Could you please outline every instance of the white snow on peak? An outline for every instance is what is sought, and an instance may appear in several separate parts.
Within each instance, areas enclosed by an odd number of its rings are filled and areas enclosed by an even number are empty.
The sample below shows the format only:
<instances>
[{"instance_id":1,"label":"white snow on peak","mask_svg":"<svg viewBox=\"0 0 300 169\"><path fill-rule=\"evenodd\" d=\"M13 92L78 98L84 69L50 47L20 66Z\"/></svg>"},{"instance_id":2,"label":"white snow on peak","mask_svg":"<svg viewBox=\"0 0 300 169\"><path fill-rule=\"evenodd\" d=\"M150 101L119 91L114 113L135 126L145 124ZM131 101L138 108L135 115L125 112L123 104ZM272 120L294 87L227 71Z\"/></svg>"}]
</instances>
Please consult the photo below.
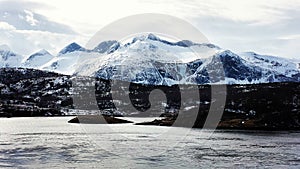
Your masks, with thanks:
<instances>
[{"instance_id":1,"label":"white snow on peak","mask_svg":"<svg viewBox=\"0 0 300 169\"><path fill-rule=\"evenodd\" d=\"M31 68L42 69L43 65L47 64L50 61L54 58L54 56L50 54L47 50L43 49L29 56L22 65L22 67Z\"/></svg>"},{"instance_id":2,"label":"white snow on peak","mask_svg":"<svg viewBox=\"0 0 300 169\"><path fill-rule=\"evenodd\" d=\"M0 67L21 67L32 68L51 71L69 75L96 76L101 78L122 80L140 83L162 85L185 84L199 84L212 83L221 84L223 83L230 84L264 83L286 81L300 81L300 65L295 61L278 57L265 55L260 55L253 52L248 52L236 54L229 50L225 50L213 44L200 44L185 40L177 42L172 42L164 40L152 34L149 34L136 37L125 43L114 41L101 42L94 50L88 50L75 43L73 43L64 48L57 56L53 56L47 50L41 50L31 55L23 61L24 57L9 51L0 51ZM208 77L211 75L215 77Z\"/></svg>"},{"instance_id":3,"label":"white snow on peak","mask_svg":"<svg viewBox=\"0 0 300 169\"><path fill-rule=\"evenodd\" d=\"M78 65L78 68L75 72L76 74L90 76L95 74L99 69L107 67L112 67L116 66L120 69L118 73L126 73L121 71L124 70L128 70L125 72L132 74L132 77L125 75L120 74L115 76L132 79L135 75L135 74L140 72L142 70L153 68L153 64L158 63L167 63L171 64L186 63L199 59L204 58L211 56L221 49L217 48L212 48L206 45L196 44L189 47L180 46L173 43L166 43L159 38L151 34L147 36L139 36L133 39L132 42L126 44L122 44L115 52L97 57L81 60Z\"/></svg>"},{"instance_id":4,"label":"white snow on peak","mask_svg":"<svg viewBox=\"0 0 300 169\"><path fill-rule=\"evenodd\" d=\"M23 60L23 56L20 55L15 53L8 50L0 50L0 67L20 67L20 63L21 64Z\"/></svg>"},{"instance_id":5,"label":"white snow on peak","mask_svg":"<svg viewBox=\"0 0 300 169\"><path fill-rule=\"evenodd\" d=\"M73 52L64 54L60 54L60 55L55 57L46 64L42 66L42 69L45 70L52 71L63 74L70 75L74 74L75 70L77 70L79 65L84 67L85 65L85 61L89 61L96 58L99 58L99 56L103 56L101 54L93 52L77 51Z\"/></svg>"},{"instance_id":6,"label":"white snow on peak","mask_svg":"<svg viewBox=\"0 0 300 169\"><path fill-rule=\"evenodd\" d=\"M228 50L222 49L212 44L197 44L189 41L169 42L150 34L133 38L131 42L121 43L117 49L111 53L101 53L82 51L76 56L73 54L66 54L55 62L52 66L44 69L65 73L87 76L95 76L108 79L115 79L149 84L164 85L200 83L221 83L232 84L239 83L243 84L252 83L264 83L290 80L295 79L295 75L299 74L299 70L295 63L288 60L272 56L268 56L249 53L236 54ZM225 77L215 77L213 81L204 73L208 70L212 74L221 74L217 69L223 69L222 65L224 68Z\"/></svg>"},{"instance_id":7,"label":"white snow on peak","mask_svg":"<svg viewBox=\"0 0 300 169\"><path fill-rule=\"evenodd\" d=\"M48 50L42 49L41 50L36 53L38 53L43 55L47 54L51 54L47 51Z\"/></svg>"},{"instance_id":8,"label":"white snow on peak","mask_svg":"<svg viewBox=\"0 0 300 169\"><path fill-rule=\"evenodd\" d=\"M256 53L252 52L242 52L244 53L240 53L240 56L247 61L247 63L254 66L254 65L270 71L275 71L279 73L287 76L290 77L296 73L298 73L298 64L289 59L266 55L260 55Z\"/></svg>"}]
</instances>

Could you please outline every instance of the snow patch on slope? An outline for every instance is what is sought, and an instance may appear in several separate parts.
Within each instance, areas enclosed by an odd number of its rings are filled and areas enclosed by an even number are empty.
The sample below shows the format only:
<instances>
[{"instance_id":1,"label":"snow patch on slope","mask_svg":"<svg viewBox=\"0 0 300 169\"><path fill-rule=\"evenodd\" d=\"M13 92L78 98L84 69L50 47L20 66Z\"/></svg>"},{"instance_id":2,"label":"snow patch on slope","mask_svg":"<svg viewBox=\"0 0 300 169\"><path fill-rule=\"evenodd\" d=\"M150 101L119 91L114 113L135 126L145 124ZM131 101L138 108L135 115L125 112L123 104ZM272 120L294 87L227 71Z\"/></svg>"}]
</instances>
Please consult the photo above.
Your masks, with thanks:
<instances>
[{"instance_id":1,"label":"snow patch on slope","mask_svg":"<svg viewBox=\"0 0 300 169\"><path fill-rule=\"evenodd\" d=\"M0 50L0 67L19 67L21 64L23 60L23 56L20 55L15 53L8 50Z\"/></svg>"},{"instance_id":2,"label":"snow patch on slope","mask_svg":"<svg viewBox=\"0 0 300 169\"><path fill-rule=\"evenodd\" d=\"M41 68L55 57L49 53L49 52L44 49L41 50L33 54L27 58L25 62L24 62L22 67L29 68L43 69Z\"/></svg>"}]
</instances>

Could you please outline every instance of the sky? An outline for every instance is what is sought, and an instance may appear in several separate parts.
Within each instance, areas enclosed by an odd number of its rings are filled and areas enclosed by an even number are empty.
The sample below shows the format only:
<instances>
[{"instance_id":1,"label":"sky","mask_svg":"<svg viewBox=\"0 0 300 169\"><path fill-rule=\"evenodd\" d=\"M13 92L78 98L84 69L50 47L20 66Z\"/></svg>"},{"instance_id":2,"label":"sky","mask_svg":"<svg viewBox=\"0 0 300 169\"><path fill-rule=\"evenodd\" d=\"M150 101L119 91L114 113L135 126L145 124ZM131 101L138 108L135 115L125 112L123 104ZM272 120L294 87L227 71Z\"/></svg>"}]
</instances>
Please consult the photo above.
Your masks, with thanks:
<instances>
[{"instance_id":1,"label":"sky","mask_svg":"<svg viewBox=\"0 0 300 169\"><path fill-rule=\"evenodd\" d=\"M84 46L93 35L106 25L124 17L136 14L153 13L168 14L183 19L196 27L208 38L210 42L223 48L238 52L253 51L257 53L279 56L289 58L299 59L298 49L300 49L300 0L201 0L105 0L78 0L74 1L62 0L0 0L0 48L4 45L21 54L27 55L44 48L55 54L61 49L69 43L76 42Z\"/></svg>"}]
</instances>

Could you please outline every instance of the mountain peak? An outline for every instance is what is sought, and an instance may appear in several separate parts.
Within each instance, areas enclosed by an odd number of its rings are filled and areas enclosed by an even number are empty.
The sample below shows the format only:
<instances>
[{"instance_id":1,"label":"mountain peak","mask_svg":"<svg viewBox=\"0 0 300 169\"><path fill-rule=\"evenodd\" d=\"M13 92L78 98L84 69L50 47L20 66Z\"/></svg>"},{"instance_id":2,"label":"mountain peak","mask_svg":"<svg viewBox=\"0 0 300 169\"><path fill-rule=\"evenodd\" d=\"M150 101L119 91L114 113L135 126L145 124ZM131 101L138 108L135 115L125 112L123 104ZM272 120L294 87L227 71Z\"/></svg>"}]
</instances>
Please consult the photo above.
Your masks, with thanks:
<instances>
[{"instance_id":1,"label":"mountain peak","mask_svg":"<svg viewBox=\"0 0 300 169\"><path fill-rule=\"evenodd\" d=\"M191 41L187 40L183 40L176 42L175 45L183 47L190 47L194 45L195 45L195 43Z\"/></svg>"},{"instance_id":2,"label":"mountain peak","mask_svg":"<svg viewBox=\"0 0 300 169\"><path fill-rule=\"evenodd\" d=\"M137 36L134 38L133 38L132 42L127 44L128 45L135 43L138 41L143 41L150 40L160 42L167 45L174 46L185 47L200 46L204 46L208 48L214 48L220 50L221 48L213 44L209 43L196 43L192 41L188 40L181 40L176 42L172 42L164 39L157 36L152 33L149 33L149 34Z\"/></svg>"},{"instance_id":3,"label":"mountain peak","mask_svg":"<svg viewBox=\"0 0 300 169\"><path fill-rule=\"evenodd\" d=\"M134 43L138 41L139 40L140 41L151 40L156 41L160 41L161 39L154 35L155 34L150 33L148 34L144 35L146 34L136 36L133 38L132 43Z\"/></svg>"},{"instance_id":4,"label":"mountain peak","mask_svg":"<svg viewBox=\"0 0 300 169\"><path fill-rule=\"evenodd\" d=\"M162 40L160 38L155 35L151 33L150 32L147 36L147 39L159 41L157 40Z\"/></svg>"},{"instance_id":5,"label":"mountain peak","mask_svg":"<svg viewBox=\"0 0 300 169\"><path fill-rule=\"evenodd\" d=\"M68 45L59 52L59 54L63 54L70 53L77 51L86 51L86 49L85 49L81 46L78 44L74 42Z\"/></svg>"},{"instance_id":6,"label":"mountain peak","mask_svg":"<svg viewBox=\"0 0 300 169\"><path fill-rule=\"evenodd\" d=\"M30 57L26 60L31 60L36 57L40 56L51 55L52 56L47 50L43 49L42 49L37 52L29 56Z\"/></svg>"},{"instance_id":7,"label":"mountain peak","mask_svg":"<svg viewBox=\"0 0 300 169\"><path fill-rule=\"evenodd\" d=\"M120 47L120 43L118 41L114 40L108 40L110 41L106 41L102 42L92 50L92 51L100 53L109 53L107 54L114 52L116 50Z\"/></svg>"},{"instance_id":8,"label":"mountain peak","mask_svg":"<svg viewBox=\"0 0 300 169\"><path fill-rule=\"evenodd\" d=\"M29 68L39 68L43 65L47 63L54 58L54 56L50 54L47 50L43 49L42 49L37 52L29 56L23 64L24 67Z\"/></svg>"},{"instance_id":9,"label":"mountain peak","mask_svg":"<svg viewBox=\"0 0 300 169\"><path fill-rule=\"evenodd\" d=\"M47 50L43 49L42 49L37 52L35 53L38 54L38 53L44 55L49 54L50 56L50 54Z\"/></svg>"}]
</instances>

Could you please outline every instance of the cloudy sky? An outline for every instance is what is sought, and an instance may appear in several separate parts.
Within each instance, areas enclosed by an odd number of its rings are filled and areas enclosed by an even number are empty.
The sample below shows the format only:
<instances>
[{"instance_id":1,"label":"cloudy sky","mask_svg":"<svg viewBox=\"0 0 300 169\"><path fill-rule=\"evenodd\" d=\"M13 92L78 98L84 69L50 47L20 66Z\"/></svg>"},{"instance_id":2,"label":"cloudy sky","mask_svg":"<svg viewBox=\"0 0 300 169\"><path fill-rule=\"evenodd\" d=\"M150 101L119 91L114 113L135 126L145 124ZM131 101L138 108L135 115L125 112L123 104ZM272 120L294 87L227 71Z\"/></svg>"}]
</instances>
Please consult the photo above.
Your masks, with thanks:
<instances>
[{"instance_id":1,"label":"cloudy sky","mask_svg":"<svg viewBox=\"0 0 300 169\"><path fill-rule=\"evenodd\" d=\"M74 41L84 46L91 37L104 26L121 18L135 14L148 13L159 13L172 15L185 20L195 26L208 38L210 42L235 52L254 51L258 53L274 55L291 58L300 58L297 49L300 49L300 0L201 0L190 0L186 1L180 0L128 0L124 1L118 0L103 0L99 1L93 0L76 1L62 0L0 0L0 46L7 45L13 50L21 54L27 55L37 50L44 48L55 54L63 47L69 43Z\"/></svg>"}]
</instances>

